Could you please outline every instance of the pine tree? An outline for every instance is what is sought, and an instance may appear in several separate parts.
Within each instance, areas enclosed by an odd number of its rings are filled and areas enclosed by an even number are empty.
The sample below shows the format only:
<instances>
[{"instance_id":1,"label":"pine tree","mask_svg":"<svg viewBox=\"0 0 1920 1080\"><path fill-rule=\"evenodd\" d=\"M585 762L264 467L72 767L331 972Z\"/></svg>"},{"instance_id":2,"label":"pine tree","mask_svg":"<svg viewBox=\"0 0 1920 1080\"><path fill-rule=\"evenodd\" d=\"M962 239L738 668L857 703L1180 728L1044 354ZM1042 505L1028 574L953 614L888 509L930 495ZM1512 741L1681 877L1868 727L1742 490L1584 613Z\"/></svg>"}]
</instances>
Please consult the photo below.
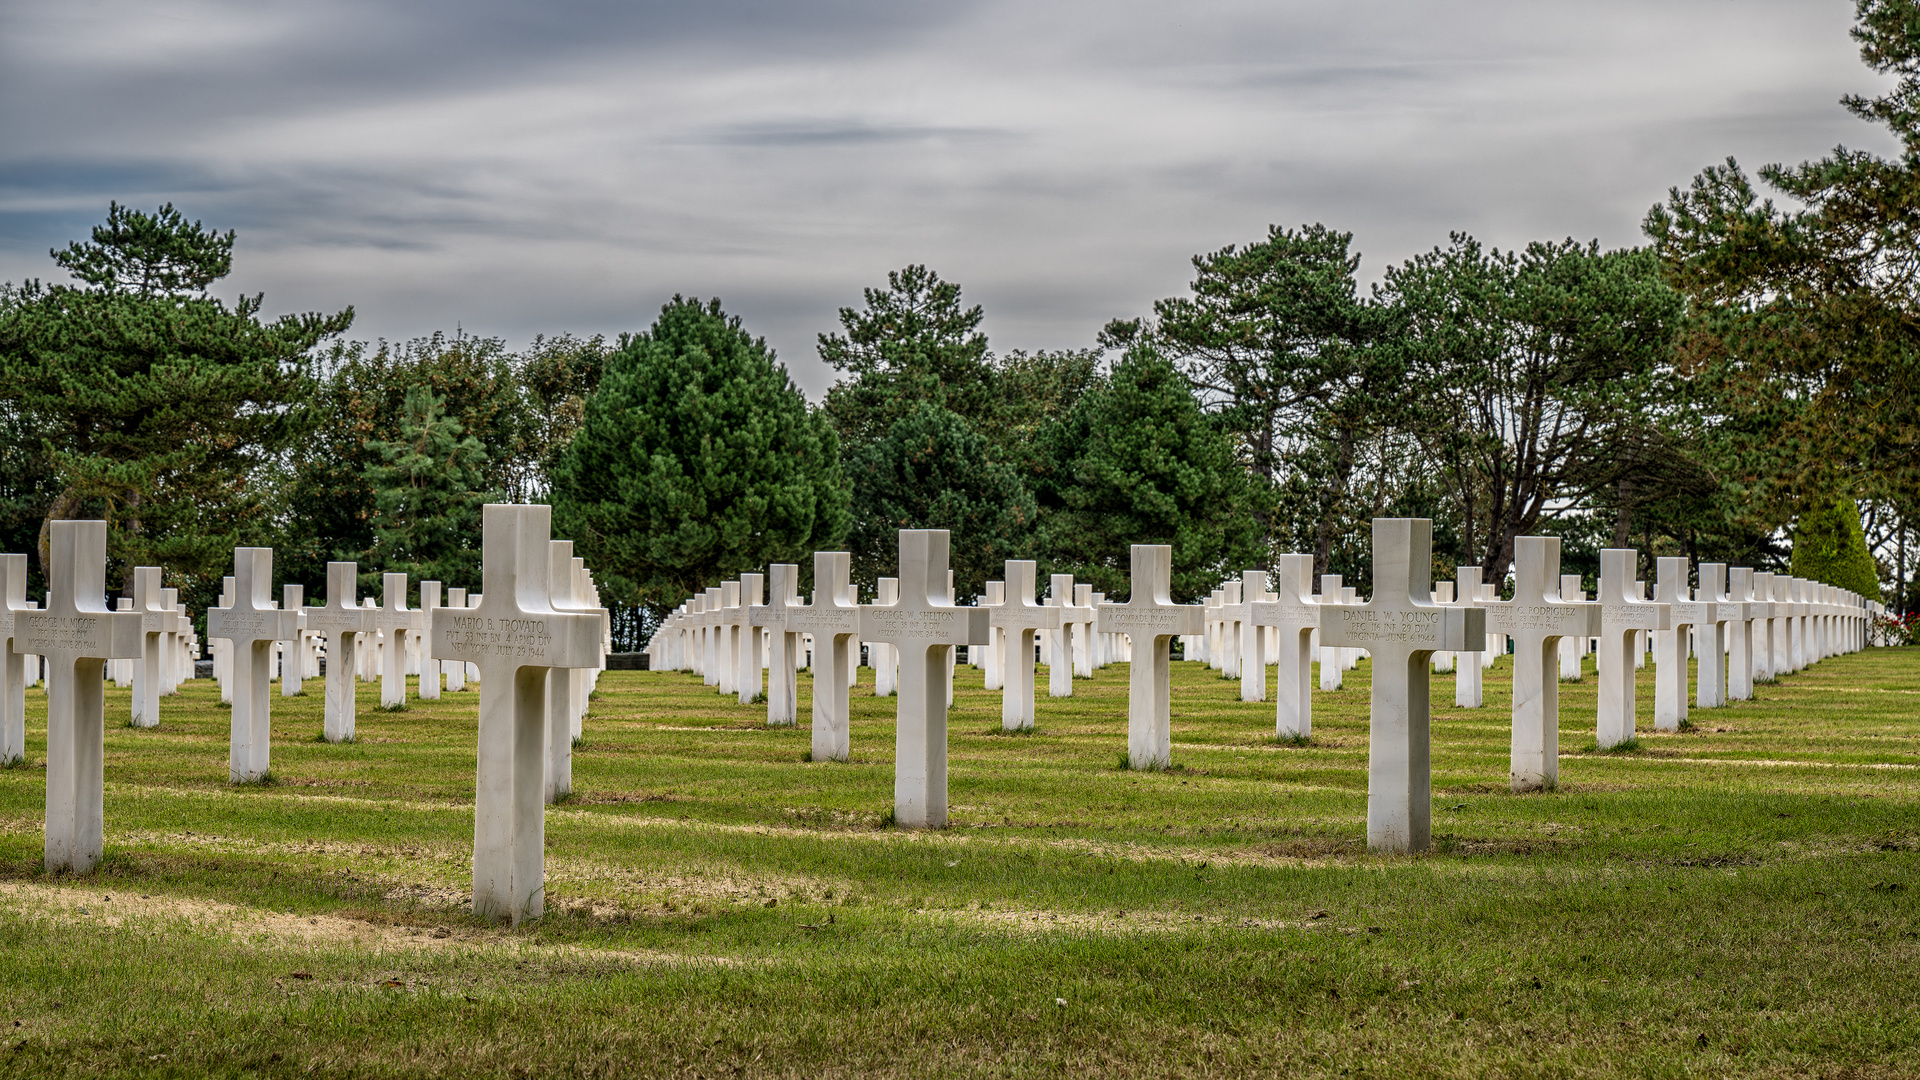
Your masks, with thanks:
<instances>
[{"instance_id":1,"label":"pine tree","mask_svg":"<svg viewBox=\"0 0 1920 1080\"><path fill-rule=\"evenodd\" d=\"M1792 575L1849 590L1869 599L1878 599L1880 595L1877 565L1867 547L1858 510L1851 499L1842 499L1800 517L1794 530L1790 569Z\"/></svg>"},{"instance_id":2,"label":"pine tree","mask_svg":"<svg viewBox=\"0 0 1920 1080\"><path fill-rule=\"evenodd\" d=\"M762 340L753 337L715 301L675 297L647 332L621 338L596 389L587 397L580 427L554 469L552 494L556 536L572 539L614 601L669 609L697 590L771 562L810 563L814 550L834 548L845 535L849 498L834 432L803 396Z\"/></svg>"},{"instance_id":3,"label":"pine tree","mask_svg":"<svg viewBox=\"0 0 1920 1080\"><path fill-rule=\"evenodd\" d=\"M430 579L479 587L481 507L493 498L485 489L487 456L480 440L464 432L461 423L445 413L444 402L422 385L408 390L399 438L391 441L369 440L367 447L381 459L365 468L365 481L374 490L373 545L364 560L370 565L362 583L376 585L381 572L406 572L414 582Z\"/></svg>"},{"instance_id":4,"label":"pine tree","mask_svg":"<svg viewBox=\"0 0 1920 1080\"><path fill-rule=\"evenodd\" d=\"M1224 575L1264 564L1267 549L1261 525L1252 514L1256 484L1235 460L1232 442L1215 419L1204 414L1185 377L1148 345L1136 343L1114 368L1105 383L1083 396L1067 417L1045 434L1048 470L1037 482L1053 572L1067 572L1118 599L1128 595L1132 544L1170 544L1173 548L1173 599L1184 603L1206 595Z\"/></svg>"}]
</instances>

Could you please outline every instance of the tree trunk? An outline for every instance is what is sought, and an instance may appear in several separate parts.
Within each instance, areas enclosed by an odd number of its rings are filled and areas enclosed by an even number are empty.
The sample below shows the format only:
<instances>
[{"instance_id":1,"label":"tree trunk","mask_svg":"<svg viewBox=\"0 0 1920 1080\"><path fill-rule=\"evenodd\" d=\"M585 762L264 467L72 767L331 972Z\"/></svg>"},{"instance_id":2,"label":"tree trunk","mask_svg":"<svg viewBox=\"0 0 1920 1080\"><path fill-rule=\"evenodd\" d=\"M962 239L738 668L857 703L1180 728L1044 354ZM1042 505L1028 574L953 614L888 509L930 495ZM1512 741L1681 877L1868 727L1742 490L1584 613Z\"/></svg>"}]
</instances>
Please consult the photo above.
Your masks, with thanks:
<instances>
[{"instance_id":1,"label":"tree trunk","mask_svg":"<svg viewBox=\"0 0 1920 1080\"><path fill-rule=\"evenodd\" d=\"M1614 534L1614 545L1615 549L1627 547L1630 539L1632 522L1632 502L1633 484L1631 478L1623 478L1618 481L1617 490L1619 503Z\"/></svg>"}]
</instances>

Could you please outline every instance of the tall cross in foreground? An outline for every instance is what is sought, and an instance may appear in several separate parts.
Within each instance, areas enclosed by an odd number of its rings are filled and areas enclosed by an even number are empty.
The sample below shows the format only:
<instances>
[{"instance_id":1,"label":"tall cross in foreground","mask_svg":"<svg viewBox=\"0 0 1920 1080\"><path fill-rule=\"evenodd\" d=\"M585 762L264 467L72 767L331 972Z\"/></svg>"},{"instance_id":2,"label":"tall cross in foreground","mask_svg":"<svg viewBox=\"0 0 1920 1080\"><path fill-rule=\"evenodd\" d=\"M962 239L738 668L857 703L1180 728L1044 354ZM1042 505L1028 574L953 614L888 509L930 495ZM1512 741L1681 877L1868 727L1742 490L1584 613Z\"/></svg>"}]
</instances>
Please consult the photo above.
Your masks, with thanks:
<instances>
[{"instance_id":1,"label":"tall cross in foreground","mask_svg":"<svg viewBox=\"0 0 1920 1080\"><path fill-rule=\"evenodd\" d=\"M1670 612L1666 604L1640 600L1640 588L1635 578L1636 551L1632 549L1602 549L1598 598L1602 619L1597 667L1599 684L1596 720L1596 744L1603 751L1635 737L1636 716L1634 658L1637 633L1668 630Z\"/></svg>"},{"instance_id":2,"label":"tall cross in foreground","mask_svg":"<svg viewBox=\"0 0 1920 1080\"><path fill-rule=\"evenodd\" d=\"M1003 731L1028 731L1034 728L1034 708L1035 640L1037 631L1058 630L1062 625L1061 608L1046 606L1036 600L1037 570L1035 561L1007 560L1004 565L1005 579L1003 585L1003 603L988 608L990 626L1001 630L1005 654L1000 664L1003 694L1002 713Z\"/></svg>"},{"instance_id":3,"label":"tall cross in foreground","mask_svg":"<svg viewBox=\"0 0 1920 1080\"><path fill-rule=\"evenodd\" d=\"M1435 651L1478 653L1486 649L1485 609L1439 606L1431 602L1431 521L1427 519L1376 519L1373 523L1373 595L1367 603L1323 608L1322 640L1326 645L1367 649L1372 659L1372 675L1367 843L1372 850L1394 852L1424 851L1429 847L1431 830L1429 656Z\"/></svg>"},{"instance_id":4,"label":"tall cross in foreground","mask_svg":"<svg viewBox=\"0 0 1920 1080\"><path fill-rule=\"evenodd\" d=\"M235 548L234 586L229 606L208 610L208 636L228 641L233 698L230 726L229 782L252 783L265 779L270 767L270 665L273 643L292 636L299 612L278 610L271 598L272 548L259 547Z\"/></svg>"},{"instance_id":5,"label":"tall cross in foreground","mask_svg":"<svg viewBox=\"0 0 1920 1080\"><path fill-rule=\"evenodd\" d=\"M591 666L601 645L601 621L596 614L555 612L550 603L550 508L543 505L486 504L483 509L483 592L478 606L463 610L444 608L433 613L434 655L475 664L481 672L473 868L473 912L477 917L519 922L541 916L544 905L544 753L547 734L546 683L550 669Z\"/></svg>"},{"instance_id":6,"label":"tall cross in foreground","mask_svg":"<svg viewBox=\"0 0 1920 1080\"><path fill-rule=\"evenodd\" d=\"M1097 628L1102 632L1128 634L1133 649L1130 664L1128 755L1130 769L1164 768L1170 764L1170 650L1173 637L1207 633L1205 607L1174 604L1170 598L1172 559L1171 545L1135 545L1131 547L1130 598L1124 603L1105 603L1096 611Z\"/></svg>"},{"instance_id":7,"label":"tall cross in foreground","mask_svg":"<svg viewBox=\"0 0 1920 1080\"><path fill-rule=\"evenodd\" d=\"M328 562L328 588L325 607L305 611L309 630L326 636L326 656L323 736L326 741L335 743L352 741L355 736L355 687L357 651L363 643L360 639L375 631L371 613L359 605L357 597L357 562Z\"/></svg>"},{"instance_id":8,"label":"tall cross in foreground","mask_svg":"<svg viewBox=\"0 0 1920 1080\"><path fill-rule=\"evenodd\" d=\"M1515 538L1515 592L1513 601L1487 601L1486 630L1514 638L1514 652L1510 784L1515 793L1556 787L1558 770L1558 678L1556 660L1562 638L1584 639L1600 635L1602 610L1598 604L1561 598L1565 591L1559 582L1560 538L1524 536Z\"/></svg>"},{"instance_id":9,"label":"tall cross in foreground","mask_svg":"<svg viewBox=\"0 0 1920 1080\"><path fill-rule=\"evenodd\" d=\"M85 872L97 864L103 853L104 667L107 660L140 657L141 614L109 611L105 605L106 522L102 520L58 520L51 522L48 602L46 611L16 612L15 648L45 658L48 664L48 710L45 869Z\"/></svg>"},{"instance_id":10,"label":"tall cross in foreground","mask_svg":"<svg viewBox=\"0 0 1920 1080\"><path fill-rule=\"evenodd\" d=\"M988 610L956 607L947 591L949 536L948 530L899 530L898 600L891 606L872 605L860 608L860 635L863 640L883 643L897 651L900 674L897 695L895 821L902 828L943 828L947 823L947 780L948 646L985 644L989 638Z\"/></svg>"},{"instance_id":11,"label":"tall cross in foreground","mask_svg":"<svg viewBox=\"0 0 1920 1080\"><path fill-rule=\"evenodd\" d=\"M1284 553L1277 558L1277 600L1256 600L1251 606L1249 620L1257 627L1275 627L1278 637L1276 712L1276 735L1281 738L1303 740L1311 737L1311 637L1319 624L1320 610L1312 595L1312 555Z\"/></svg>"}]
</instances>

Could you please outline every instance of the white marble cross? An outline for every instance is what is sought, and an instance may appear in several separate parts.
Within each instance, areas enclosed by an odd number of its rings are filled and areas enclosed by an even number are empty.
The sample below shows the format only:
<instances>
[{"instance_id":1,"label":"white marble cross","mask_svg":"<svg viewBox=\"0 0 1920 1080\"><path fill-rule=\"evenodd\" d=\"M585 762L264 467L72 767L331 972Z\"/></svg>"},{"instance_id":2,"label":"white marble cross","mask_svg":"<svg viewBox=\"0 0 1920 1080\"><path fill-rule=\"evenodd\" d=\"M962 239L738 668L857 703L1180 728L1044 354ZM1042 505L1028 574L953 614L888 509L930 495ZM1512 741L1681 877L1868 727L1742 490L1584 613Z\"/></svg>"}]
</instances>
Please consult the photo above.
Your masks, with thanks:
<instances>
[{"instance_id":1,"label":"white marble cross","mask_svg":"<svg viewBox=\"0 0 1920 1080\"><path fill-rule=\"evenodd\" d=\"M162 570L158 567L136 567L134 573L134 611L141 616L142 636L142 657L136 660L130 710L130 723L137 728L154 728L160 721L159 700L165 689L165 671L171 660L166 651L166 644L173 636L170 632L177 622L177 616L166 607L162 585Z\"/></svg>"},{"instance_id":2,"label":"white marble cross","mask_svg":"<svg viewBox=\"0 0 1920 1080\"><path fill-rule=\"evenodd\" d=\"M423 632L426 625L422 611L407 608L408 575L404 573L382 573L383 603L376 613L374 628L385 633L385 646L381 672L381 704L387 708L404 706L406 698L406 675L405 671L406 639L410 635Z\"/></svg>"},{"instance_id":3,"label":"white marble cross","mask_svg":"<svg viewBox=\"0 0 1920 1080\"><path fill-rule=\"evenodd\" d=\"M1036 633L1061 628L1061 608L1044 605L1036 601L1037 571L1035 561L1007 560L1004 566L1005 579L1002 585L1003 603L985 609L989 614L990 625L1001 632L1005 653L999 665L1003 681L1002 723L1005 731L1033 730L1035 718L1034 658Z\"/></svg>"},{"instance_id":4,"label":"white marble cross","mask_svg":"<svg viewBox=\"0 0 1920 1080\"><path fill-rule=\"evenodd\" d=\"M1730 700L1752 700L1758 656L1755 650L1756 630L1763 630L1771 611L1771 604L1755 601L1755 571L1746 567L1734 567L1729 569L1728 606L1737 610L1728 627L1730 639L1729 656L1728 696ZM1763 632L1759 640L1764 643Z\"/></svg>"},{"instance_id":5,"label":"white marble cross","mask_svg":"<svg viewBox=\"0 0 1920 1080\"><path fill-rule=\"evenodd\" d=\"M15 648L47 660L47 748L45 866L48 871L90 871L103 855L104 668L107 660L137 658L141 653L141 614L109 611L105 603L106 522L102 520L57 520L50 522L48 602L45 611L15 612Z\"/></svg>"},{"instance_id":6,"label":"white marble cross","mask_svg":"<svg viewBox=\"0 0 1920 1080\"><path fill-rule=\"evenodd\" d=\"M1565 635L1560 640L1558 648L1559 666L1559 678L1564 681L1579 682L1583 676L1583 660L1586 644L1584 640L1572 635ZM1569 603L1579 603L1586 602L1581 575L1563 575L1559 578L1559 599Z\"/></svg>"},{"instance_id":7,"label":"white marble cross","mask_svg":"<svg viewBox=\"0 0 1920 1080\"><path fill-rule=\"evenodd\" d=\"M875 673L875 696L893 696L897 690L898 663L889 645L879 641L867 641L869 663ZM876 579L875 604L879 606L890 606L898 602L899 582L897 578L881 577Z\"/></svg>"},{"instance_id":8,"label":"white marble cross","mask_svg":"<svg viewBox=\"0 0 1920 1080\"><path fill-rule=\"evenodd\" d=\"M419 647L420 670L417 686L417 695L423 700L439 700L442 690L441 665L431 650L431 637L424 632L426 626L430 625L433 611L442 606L443 582L424 579L419 586L421 627Z\"/></svg>"},{"instance_id":9,"label":"white marble cross","mask_svg":"<svg viewBox=\"0 0 1920 1080\"><path fill-rule=\"evenodd\" d=\"M757 573L743 573L739 580L739 604L728 609L729 624L734 638L734 654L735 672L733 680L738 702L744 705L751 704L762 694L761 639L765 624L754 620L754 609L764 607L764 576Z\"/></svg>"},{"instance_id":10,"label":"white marble cross","mask_svg":"<svg viewBox=\"0 0 1920 1080\"><path fill-rule=\"evenodd\" d=\"M1471 656L1463 663L1456 657L1450 657L1450 662L1455 674L1455 707L1477 709L1483 706L1483 667ZM1481 573L1481 566L1461 566L1456 568L1456 577L1451 604L1460 607L1483 607Z\"/></svg>"},{"instance_id":11,"label":"white marble cross","mask_svg":"<svg viewBox=\"0 0 1920 1080\"><path fill-rule=\"evenodd\" d=\"M1524 536L1515 538L1515 599L1487 602L1487 629L1513 638L1514 646L1510 786L1515 793L1557 787L1558 769L1558 679L1554 659L1563 638L1585 639L1599 635L1603 625L1600 605L1579 599L1563 599L1570 591L1559 574L1561 540L1557 537Z\"/></svg>"},{"instance_id":12,"label":"white marble cross","mask_svg":"<svg viewBox=\"0 0 1920 1080\"><path fill-rule=\"evenodd\" d=\"M810 605L789 604L784 616L787 632L811 634L814 642L811 756L814 761L847 761L850 755L850 716L851 652L856 651L861 619L860 610L851 598L850 552L815 552L814 559L815 590Z\"/></svg>"},{"instance_id":13,"label":"white marble cross","mask_svg":"<svg viewBox=\"0 0 1920 1080\"><path fill-rule=\"evenodd\" d=\"M1092 678L1094 673L1094 650L1092 640L1094 633L1093 589L1091 585L1076 583L1073 587L1071 609L1063 610L1063 618L1070 610L1081 615L1063 634L1063 641L1071 639L1070 655L1073 674L1079 678Z\"/></svg>"},{"instance_id":14,"label":"white marble cross","mask_svg":"<svg viewBox=\"0 0 1920 1080\"><path fill-rule=\"evenodd\" d=\"M1334 647L1326 642L1324 634L1319 634L1319 686L1322 691L1341 690L1343 683L1344 657L1342 649ZM1345 601L1341 575L1325 574L1320 576L1321 586L1321 595L1318 603L1323 606L1322 614L1324 624L1326 614L1324 607L1342 605Z\"/></svg>"},{"instance_id":15,"label":"white marble cross","mask_svg":"<svg viewBox=\"0 0 1920 1080\"><path fill-rule=\"evenodd\" d=\"M0 554L0 766L13 766L25 760L25 649L16 650L18 622L21 612L28 610L25 599L28 570L27 556L23 554Z\"/></svg>"},{"instance_id":16,"label":"white marble cross","mask_svg":"<svg viewBox=\"0 0 1920 1080\"><path fill-rule=\"evenodd\" d=\"M1703 563L1698 566L1696 600L1711 605L1702 623L1696 625L1697 651L1697 690L1696 705L1701 708L1718 708L1727 705L1726 624L1740 617L1741 607L1731 602L1727 592L1727 565L1720 563Z\"/></svg>"},{"instance_id":17,"label":"white marble cross","mask_svg":"<svg viewBox=\"0 0 1920 1080\"><path fill-rule=\"evenodd\" d=\"M799 577L797 564L770 564L768 570L769 595L767 604L752 607L751 614L755 626L768 635L767 724L773 727L793 726L797 720L797 672L801 638L800 633L788 628L788 618L793 611L806 609L797 607Z\"/></svg>"},{"instance_id":18,"label":"white marble cross","mask_svg":"<svg viewBox=\"0 0 1920 1080\"><path fill-rule=\"evenodd\" d=\"M1431 602L1431 521L1427 519L1374 519L1373 526L1374 593L1367 603L1324 608L1321 630L1322 642L1335 646L1367 649L1372 661L1369 751L1368 846L1375 851L1408 852L1427 850L1431 835L1429 656L1435 650L1477 653L1485 648L1485 610L1480 608L1438 607Z\"/></svg>"},{"instance_id":19,"label":"white marble cross","mask_svg":"<svg viewBox=\"0 0 1920 1080\"><path fill-rule=\"evenodd\" d=\"M1135 544L1131 546L1131 574L1129 598L1125 603L1105 603L1096 612L1096 626L1103 632L1129 635L1133 647L1130 665L1128 752L1130 769L1166 769L1170 764L1170 648L1173 637L1206 633L1207 609L1198 605L1181 605L1171 602L1172 546Z\"/></svg>"},{"instance_id":20,"label":"white marble cross","mask_svg":"<svg viewBox=\"0 0 1920 1080\"><path fill-rule=\"evenodd\" d=\"M1442 581L1435 582L1432 597L1434 604L1441 606L1447 606L1456 602L1455 582ZM1453 654L1446 652L1436 652L1431 659L1432 669L1435 673L1451 673L1455 667ZM1464 593L1461 599L1469 599Z\"/></svg>"},{"instance_id":21,"label":"white marble cross","mask_svg":"<svg viewBox=\"0 0 1920 1080\"><path fill-rule=\"evenodd\" d=\"M884 643L898 652L900 673L897 707L895 821L902 828L943 828L947 823L947 647L988 642L988 610L956 607L946 589L950 533L946 530L899 530L898 600L891 606L874 605L860 608L860 635L865 641Z\"/></svg>"},{"instance_id":22,"label":"white marble cross","mask_svg":"<svg viewBox=\"0 0 1920 1080\"><path fill-rule=\"evenodd\" d=\"M1251 605L1250 620L1255 626L1276 628L1278 634L1276 735L1283 739L1306 739L1311 737L1311 689L1312 637L1319 624L1320 609L1313 595L1311 554L1283 554L1277 557L1277 600L1258 600Z\"/></svg>"},{"instance_id":23,"label":"white marble cross","mask_svg":"<svg viewBox=\"0 0 1920 1080\"><path fill-rule=\"evenodd\" d=\"M230 705L232 701L232 645L226 641L209 636L208 647L212 653L214 674L217 683L222 704ZM225 608L233 602L234 580L233 576L225 576L216 608Z\"/></svg>"},{"instance_id":24,"label":"white marble cross","mask_svg":"<svg viewBox=\"0 0 1920 1080\"><path fill-rule=\"evenodd\" d=\"M1045 604L1061 612L1058 628L1048 631L1050 644L1049 691L1051 697L1072 697L1074 670L1072 651L1072 626L1092 618L1091 612L1074 604L1074 583L1072 574L1055 574L1050 577L1050 593Z\"/></svg>"},{"instance_id":25,"label":"white marble cross","mask_svg":"<svg viewBox=\"0 0 1920 1080\"><path fill-rule=\"evenodd\" d=\"M543 796L546 803L553 804L572 793L572 753L575 736L573 728L576 688L584 682L584 674L571 666L555 666L548 671L546 680L547 766ZM584 599L577 595L571 541L550 540L548 544L548 603L552 610L565 613L585 611Z\"/></svg>"},{"instance_id":26,"label":"white marble cross","mask_svg":"<svg viewBox=\"0 0 1920 1080\"><path fill-rule=\"evenodd\" d=\"M1636 550L1630 549L1602 549L1598 600L1603 615L1597 664L1599 684L1596 723L1596 745L1605 750L1635 737L1636 717L1633 653L1637 633L1668 630L1670 613L1666 604L1641 600L1635 577Z\"/></svg>"},{"instance_id":27,"label":"white marble cross","mask_svg":"<svg viewBox=\"0 0 1920 1080\"><path fill-rule=\"evenodd\" d=\"M1237 653L1240 658L1240 696L1243 703L1265 701L1266 677L1261 645L1262 627L1252 619L1252 605L1266 600L1268 577L1266 570L1243 570L1240 586L1239 602L1229 614L1237 631Z\"/></svg>"},{"instance_id":28,"label":"white marble cross","mask_svg":"<svg viewBox=\"0 0 1920 1080\"><path fill-rule=\"evenodd\" d=\"M235 548L234 590L228 607L208 610L208 638L228 641L234 701L230 719L229 783L254 783L266 778L270 768L271 653L275 642L292 637L299 612L279 610L271 599L272 549L263 547Z\"/></svg>"},{"instance_id":29,"label":"white marble cross","mask_svg":"<svg viewBox=\"0 0 1920 1080\"><path fill-rule=\"evenodd\" d=\"M305 634L304 601L304 587L297 584L284 584L280 609L294 615L289 625L289 637L282 642L281 681L281 696L286 697L298 696L301 692L302 669L305 661L303 643Z\"/></svg>"},{"instance_id":30,"label":"white marble cross","mask_svg":"<svg viewBox=\"0 0 1920 1080\"><path fill-rule=\"evenodd\" d=\"M446 677L446 691L457 692L466 690L466 663L448 661L442 664ZM467 591L463 588L449 588L446 592L447 601L445 606L451 609L465 610L468 605Z\"/></svg>"},{"instance_id":31,"label":"white marble cross","mask_svg":"<svg viewBox=\"0 0 1920 1080\"><path fill-rule=\"evenodd\" d=\"M185 657L191 624L178 600L178 590L174 588L161 588L162 609L170 615L171 621L162 623L168 627L163 636L163 649L161 695L176 694L180 681L194 676L191 664Z\"/></svg>"},{"instance_id":32,"label":"white marble cross","mask_svg":"<svg viewBox=\"0 0 1920 1080\"><path fill-rule=\"evenodd\" d=\"M486 504L483 508L483 590L478 606L463 610L442 608L433 615L434 655L477 665L480 681L472 910L477 917L521 922L541 916L544 906L544 771L548 724L546 682L550 669L591 666L600 647L602 625L597 614L556 612L550 605L550 508L543 505Z\"/></svg>"},{"instance_id":33,"label":"white marble cross","mask_svg":"<svg viewBox=\"0 0 1920 1080\"><path fill-rule=\"evenodd\" d=\"M991 628L991 640L986 647L983 660L983 686L985 690L1004 689L1005 653L1006 632L999 624L993 624ZM1001 581L987 581L985 585L986 593L980 605L989 609L996 608L1005 603L1006 594L1005 583ZM969 649L970 656L975 650Z\"/></svg>"},{"instance_id":34,"label":"white marble cross","mask_svg":"<svg viewBox=\"0 0 1920 1080\"><path fill-rule=\"evenodd\" d=\"M1669 626L1656 640L1655 727L1661 731L1679 731L1686 720L1690 643L1689 629L1710 625L1717 621L1714 603L1693 601L1687 581L1687 560L1683 557L1659 557L1655 601L1667 605Z\"/></svg>"},{"instance_id":35,"label":"white marble cross","mask_svg":"<svg viewBox=\"0 0 1920 1080\"><path fill-rule=\"evenodd\" d=\"M357 653L365 644L362 639L374 632L373 613L362 607L357 598L357 562L328 562L328 596L324 607L308 609L305 613L309 631L327 636L323 736L326 741L336 743L353 741L356 729L355 708Z\"/></svg>"}]
</instances>

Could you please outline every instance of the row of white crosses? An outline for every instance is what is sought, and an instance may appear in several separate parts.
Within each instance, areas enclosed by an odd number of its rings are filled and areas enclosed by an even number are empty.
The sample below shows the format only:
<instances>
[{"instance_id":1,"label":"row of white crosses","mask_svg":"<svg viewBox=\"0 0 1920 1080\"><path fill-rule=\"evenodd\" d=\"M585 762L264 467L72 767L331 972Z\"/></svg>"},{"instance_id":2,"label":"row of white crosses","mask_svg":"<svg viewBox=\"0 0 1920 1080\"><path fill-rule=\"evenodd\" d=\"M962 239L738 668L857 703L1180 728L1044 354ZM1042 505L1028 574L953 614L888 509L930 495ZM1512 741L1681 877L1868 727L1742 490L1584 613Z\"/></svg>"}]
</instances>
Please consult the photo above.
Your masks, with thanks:
<instances>
[{"instance_id":1,"label":"row of white crosses","mask_svg":"<svg viewBox=\"0 0 1920 1080\"><path fill-rule=\"evenodd\" d=\"M1446 595L1430 586L1431 524L1421 519L1376 520L1373 598L1361 604L1335 574L1322 576L1320 597L1312 592L1310 555L1281 556L1268 592L1268 574L1253 572L1219 590L1206 605L1177 605L1169 600L1170 548L1136 545L1130 601L1097 605L1093 634L1128 636L1133 656L1129 710L1129 762L1139 769L1170 765L1168 654L1174 637L1202 642L1223 670L1239 675L1246 700L1262 697L1268 641L1279 670L1275 734L1300 739L1311 735L1310 671L1317 634L1324 673L1364 650L1374 658L1368 842L1381 850L1422 850L1430 837L1428 671L1434 653L1455 654L1457 705L1480 708L1485 654L1516 645L1511 785L1520 791L1557 783L1557 656L1562 638L1601 639L1601 703L1595 736L1604 747L1632 736L1633 722L1631 643L1638 633L1670 631L1673 603L1640 600L1631 550L1605 552L1600 600L1589 602L1559 574L1558 539L1526 536L1517 543L1514 600L1499 601L1474 567L1464 568ZM863 639L901 652L901 757L896 782L896 820L904 826L944 823L944 718L950 683L935 691L922 665L933 646L982 645L977 631L957 629L949 590L935 595L919 575L933 564L931 542L909 530L902 535L902 572L870 607L838 600L794 623L794 607L770 604L754 620L820 634L837 628L836 640ZM986 664L1003 689L1002 724L1010 730L1032 726L1034 638L1082 622L1070 585L1055 588L1049 603L1035 603L1035 564L1009 561L1004 581L988 585L988 638L1001 646ZM1867 605L1835 593L1809 630L1780 640L1864 644ZM845 681L837 692L816 693L816 758L845 757ZM1744 598L1715 600L1713 613L1682 607L1683 625L1767 625L1780 605L1764 606ZM843 596L845 553L820 554L815 575L833 597ZM934 637L905 644L874 621L912 618ZM1745 657L1769 653L1768 646L1743 645L1734 634L1736 685ZM1770 588L1766 577L1735 572L1730 589ZM720 607L742 605L737 589L721 588ZM1707 564L1704 591L1719 590L1719 568ZM688 627L701 626L696 603L682 610ZM843 657L835 657L830 670L844 674ZM1662 568L1662 580L1685 568Z\"/></svg>"}]
</instances>

